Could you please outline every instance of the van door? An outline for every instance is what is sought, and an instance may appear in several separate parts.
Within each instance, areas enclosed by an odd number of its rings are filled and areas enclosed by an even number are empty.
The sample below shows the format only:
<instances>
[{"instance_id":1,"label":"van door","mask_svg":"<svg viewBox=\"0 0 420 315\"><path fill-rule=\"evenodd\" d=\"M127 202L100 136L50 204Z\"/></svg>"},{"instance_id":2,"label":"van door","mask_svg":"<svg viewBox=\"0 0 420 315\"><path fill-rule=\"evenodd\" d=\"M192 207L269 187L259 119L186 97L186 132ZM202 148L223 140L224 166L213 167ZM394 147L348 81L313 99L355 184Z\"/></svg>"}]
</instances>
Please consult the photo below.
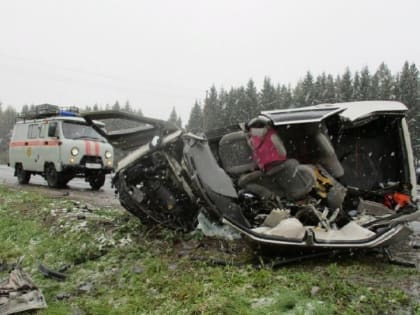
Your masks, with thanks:
<instances>
[{"instance_id":1,"label":"van door","mask_svg":"<svg viewBox=\"0 0 420 315\"><path fill-rule=\"evenodd\" d=\"M54 163L57 171L61 171L61 167L62 163L61 159L60 148L61 141L59 140L60 136L60 123L57 121L49 121L45 126L44 150L45 150L44 158L44 162L50 162Z\"/></svg>"},{"instance_id":2,"label":"van door","mask_svg":"<svg viewBox=\"0 0 420 315\"><path fill-rule=\"evenodd\" d=\"M39 155L38 162L37 160L36 167L37 171L40 172L44 171L45 160L46 161L48 161L49 151L48 141L47 137L48 129L48 121L45 121L40 124L39 145L38 151Z\"/></svg>"},{"instance_id":3,"label":"van door","mask_svg":"<svg viewBox=\"0 0 420 315\"><path fill-rule=\"evenodd\" d=\"M38 163L40 155L40 145L41 143L39 138L40 130L40 123L30 123L28 126L27 139L25 142L25 152L24 169L32 171L39 171Z\"/></svg>"}]
</instances>

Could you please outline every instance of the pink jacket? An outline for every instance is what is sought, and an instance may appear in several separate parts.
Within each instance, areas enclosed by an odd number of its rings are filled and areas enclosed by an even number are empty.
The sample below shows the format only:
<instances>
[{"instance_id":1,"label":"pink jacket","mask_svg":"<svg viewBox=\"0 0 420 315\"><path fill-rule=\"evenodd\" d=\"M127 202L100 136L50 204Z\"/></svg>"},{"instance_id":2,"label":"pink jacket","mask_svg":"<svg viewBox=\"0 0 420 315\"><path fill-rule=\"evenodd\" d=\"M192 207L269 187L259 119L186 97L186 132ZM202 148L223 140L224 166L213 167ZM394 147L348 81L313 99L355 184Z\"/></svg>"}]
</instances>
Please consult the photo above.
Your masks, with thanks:
<instances>
[{"instance_id":1,"label":"pink jacket","mask_svg":"<svg viewBox=\"0 0 420 315\"><path fill-rule=\"evenodd\" d=\"M253 158L256 163L260 169L264 171L269 170L272 166L278 162L282 162L287 159L287 155L280 152L276 147L273 141L273 136L277 137L276 131L271 127L266 133L262 135L257 135L251 128L251 135L250 140L253 150Z\"/></svg>"}]
</instances>

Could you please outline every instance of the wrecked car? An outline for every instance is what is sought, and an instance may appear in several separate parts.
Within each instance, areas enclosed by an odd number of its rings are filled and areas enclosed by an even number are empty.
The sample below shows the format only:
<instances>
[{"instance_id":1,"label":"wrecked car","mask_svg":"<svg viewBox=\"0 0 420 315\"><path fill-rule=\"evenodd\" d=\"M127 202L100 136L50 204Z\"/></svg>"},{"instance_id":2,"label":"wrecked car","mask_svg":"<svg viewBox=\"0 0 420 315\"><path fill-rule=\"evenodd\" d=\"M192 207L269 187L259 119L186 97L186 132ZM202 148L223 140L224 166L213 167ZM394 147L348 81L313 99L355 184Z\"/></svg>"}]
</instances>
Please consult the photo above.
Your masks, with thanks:
<instances>
[{"instance_id":1,"label":"wrecked car","mask_svg":"<svg viewBox=\"0 0 420 315\"><path fill-rule=\"evenodd\" d=\"M96 127L114 146L125 153L125 157L119 162L113 182L122 205L145 224L159 224L170 228L188 231L196 227L198 214L202 213L212 220L229 225L256 245L276 250L305 249L353 249L382 247L407 237L410 231L405 224L420 215L416 205L416 178L410 141L405 114L407 109L404 104L392 101L367 101L319 105L299 108L265 111L249 121L197 135L186 132L167 122L126 113L108 111L85 114L85 118L95 128L93 120L119 119L138 122L138 127L107 133Z\"/></svg>"}]
</instances>

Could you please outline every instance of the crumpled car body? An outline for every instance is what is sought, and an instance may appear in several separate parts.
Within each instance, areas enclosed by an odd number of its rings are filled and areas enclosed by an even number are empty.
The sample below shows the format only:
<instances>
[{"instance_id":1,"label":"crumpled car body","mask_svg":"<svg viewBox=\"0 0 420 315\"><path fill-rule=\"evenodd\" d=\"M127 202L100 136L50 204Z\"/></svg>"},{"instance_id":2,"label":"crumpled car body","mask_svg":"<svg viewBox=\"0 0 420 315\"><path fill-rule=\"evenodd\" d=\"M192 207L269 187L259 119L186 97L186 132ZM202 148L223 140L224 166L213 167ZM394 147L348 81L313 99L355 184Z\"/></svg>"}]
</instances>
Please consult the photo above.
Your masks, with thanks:
<instances>
[{"instance_id":1,"label":"crumpled car body","mask_svg":"<svg viewBox=\"0 0 420 315\"><path fill-rule=\"evenodd\" d=\"M415 205L416 193L416 176L405 114L408 109L402 103L390 101L368 101L360 102L329 104L282 110L265 111L250 121L207 132L203 135L195 135L184 131L167 122L126 113L108 111L85 114L87 121L117 118L138 122L138 127L110 133L99 130L115 147L123 151L125 156L119 163L113 181L122 205L145 224L159 224L170 228L188 231L194 229L200 212L215 221L229 225L258 246L281 251L296 250L355 249L382 247L407 237L410 232L405 223L420 217L420 212ZM265 170L256 155L266 139L260 135L269 134L282 159ZM255 147L255 137L259 137L260 143Z\"/></svg>"}]
</instances>

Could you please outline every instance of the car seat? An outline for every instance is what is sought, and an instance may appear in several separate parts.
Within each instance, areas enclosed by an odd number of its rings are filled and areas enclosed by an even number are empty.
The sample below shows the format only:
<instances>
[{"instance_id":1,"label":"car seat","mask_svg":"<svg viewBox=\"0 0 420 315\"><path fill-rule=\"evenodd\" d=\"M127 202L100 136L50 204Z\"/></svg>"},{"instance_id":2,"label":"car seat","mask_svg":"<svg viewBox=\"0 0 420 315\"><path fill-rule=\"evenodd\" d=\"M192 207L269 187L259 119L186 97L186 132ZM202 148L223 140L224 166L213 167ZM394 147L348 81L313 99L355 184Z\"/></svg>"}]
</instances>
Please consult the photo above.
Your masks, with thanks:
<instances>
[{"instance_id":1,"label":"car seat","mask_svg":"<svg viewBox=\"0 0 420 315\"><path fill-rule=\"evenodd\" d=\"M248 125L251 146L253 147L254 158L257 162L259 166L273 182L277 189L281 190L286 198L290 200L299 200L306 196L312 189L316 180L315 174L310 166L300 164L296 159L287 159L287 151L283 143L275 129L271 126L271 122L264 117L260 116L250 121Z\"/></svg>"},{"instance_id":2,"label":"car seat","mask_svg":"<svg viewBox=\"0 0 420 315\"><path fill-rule=\"evenodd\" d=\"M232 177L236 179L236 183L240 188L257 195L262 198L273 198L275 193L269 188L271 182L259 168L253 158L253 153L248 141L246 133L243 131L237 131L224 135L219 142L218 152L224 170ZM275 190L275 187L270 187Z\"/></svg>"},{"instance_id":3,"label":"car seat","mask_svg":"<svg viewBox=\"0 0 420 315\"><path fill-rule=\"evenodd\" d=\"M315 182L315 176L311 168L307 166L299 164L297 160L291 159L287 160L287 153L284 145L273 128L268 128L267 123L263 121L263 125L267 125L260 128L256 128L261 126L261 121L253 121L249 126L248 134L242 131L239 131L223 136L219 142L219 156L223 166L227 173L238 178L237 183L239 187L251 191L264 198L268 198L277 195L284 197L290 200L297 200L303 198L306 194L310 192ZM260 142L251 142L248 137L261 138L268 136L275 151L270 153L269 157L265 156L260 157L256 156L256 151L252 149L252 145ZM260 153L267 153L267 148L261 148L263 149Z\"/></svg>"},{"instance_id":4,"label":"car seat","mask_svg":"<svg viewBox=\"0 0 420 315\"><path fill-rule=\"evenodd\" d=\"M326 171L334 177L339 178L344 175L344 171L343 167L339 161L336 154L331 142L326 134L319 130L315 135L314 138L315 151L314 154L314 161L315 161L324 167Z\"/></svg>"}]
</instances>

